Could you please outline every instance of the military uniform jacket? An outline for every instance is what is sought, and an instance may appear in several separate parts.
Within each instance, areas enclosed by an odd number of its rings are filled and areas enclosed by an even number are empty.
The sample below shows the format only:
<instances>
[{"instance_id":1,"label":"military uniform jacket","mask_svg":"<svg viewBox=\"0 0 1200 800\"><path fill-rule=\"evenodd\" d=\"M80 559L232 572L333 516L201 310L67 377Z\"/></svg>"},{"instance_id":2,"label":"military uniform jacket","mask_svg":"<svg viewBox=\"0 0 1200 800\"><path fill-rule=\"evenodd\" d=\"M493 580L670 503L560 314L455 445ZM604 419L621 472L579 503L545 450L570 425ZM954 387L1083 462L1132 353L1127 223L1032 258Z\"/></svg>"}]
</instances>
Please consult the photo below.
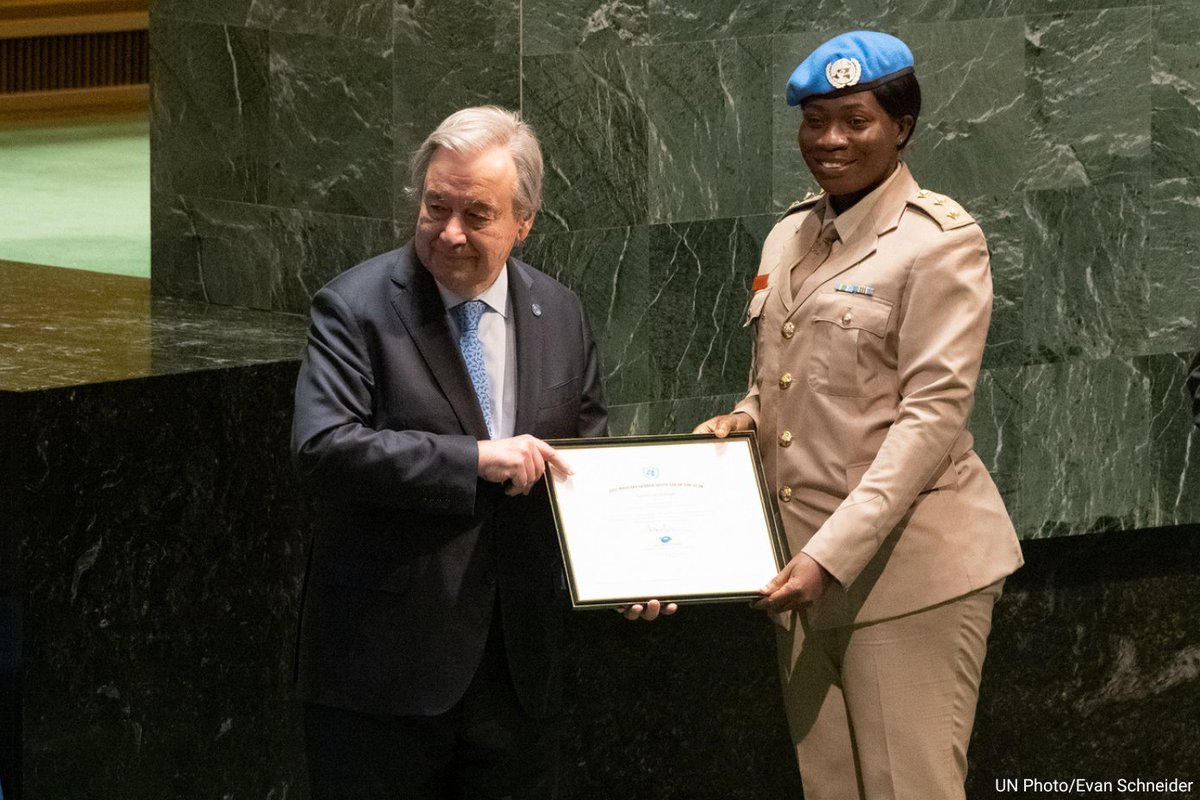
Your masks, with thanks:
<instances>
[{"instance_id":1,"label":"military uniform jacket","mask_svg":"<svg viewBox=\"0 0 1200 800\"><path fill-rule=\"evenodd\" d=\"M869 214L792 296L788 271L819 234L825 198L798 205L768 235L746 320L756 327L755 361L749 393L735 408L755 418L767 477L776 491L791 553L805 552L826 568L837 581L807 613L819 628L873 621L916 611L982 588L1015 571L1023 562L1016 535L1000 495L973 447L967 425L990 317L992 292L986 239L973 219L949 199L920 189L903 163Z\"/></svg>"}]
</instances>

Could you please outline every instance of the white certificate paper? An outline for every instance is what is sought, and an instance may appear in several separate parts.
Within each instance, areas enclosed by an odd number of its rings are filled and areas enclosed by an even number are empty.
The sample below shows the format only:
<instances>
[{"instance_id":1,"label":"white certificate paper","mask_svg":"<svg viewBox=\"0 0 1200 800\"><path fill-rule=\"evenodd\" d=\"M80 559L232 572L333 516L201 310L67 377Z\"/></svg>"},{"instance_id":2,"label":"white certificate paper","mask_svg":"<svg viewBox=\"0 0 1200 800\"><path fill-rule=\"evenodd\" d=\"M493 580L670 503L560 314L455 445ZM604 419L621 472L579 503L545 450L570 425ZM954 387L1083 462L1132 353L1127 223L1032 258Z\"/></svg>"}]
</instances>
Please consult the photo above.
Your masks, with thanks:
<instances>
[{"instance_id":1,"label":"white certificate paper","mask_svg":"<svg viewBox=\"0 0 1200 800\"><path fill-rule=\"evenodd\" d=\"M783 563L778 525L769 494L765 492L754 437L746 434L720 439L711 436L635 437L553 443L575 474L567 478L547 472L573 602L576 607L607 607L652 599L679 602L707 602L756 598L758 589L778 573Z\"/></svg>"}]
</instances>

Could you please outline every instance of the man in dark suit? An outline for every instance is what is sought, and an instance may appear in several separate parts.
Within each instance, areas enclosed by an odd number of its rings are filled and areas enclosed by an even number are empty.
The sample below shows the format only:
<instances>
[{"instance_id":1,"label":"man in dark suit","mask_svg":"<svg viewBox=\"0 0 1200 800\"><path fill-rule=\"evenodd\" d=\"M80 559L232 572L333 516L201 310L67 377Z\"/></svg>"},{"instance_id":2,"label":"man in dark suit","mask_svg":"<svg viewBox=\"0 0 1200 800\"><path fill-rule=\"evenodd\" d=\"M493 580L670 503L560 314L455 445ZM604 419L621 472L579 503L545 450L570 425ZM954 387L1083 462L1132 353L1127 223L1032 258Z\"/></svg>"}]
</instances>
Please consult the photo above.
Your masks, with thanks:
<instances>
[{"instance_id":1,"label":"man in dark suit","mask_svg":"<svg viewBox=\"0 0 1200 800\"><path fill-rule=\"evenodd\" d=\"M306 584L298 662L313 798L553 798L557 779L557 697L560 681L559 646L564 600L561 560L542 478L546 468L570 471L544 439L607 434L596 350L578 298L567 288L509 254L529 232L540 201L542 159L534 133L511 112L487 106L450 115L413 155L413 187L420 204L415 238L400 249L373 258L336 277L313 298L309 341L296 388L293 453L304 484L316 499L318 517Z\"/></svg>"}]
</instances>

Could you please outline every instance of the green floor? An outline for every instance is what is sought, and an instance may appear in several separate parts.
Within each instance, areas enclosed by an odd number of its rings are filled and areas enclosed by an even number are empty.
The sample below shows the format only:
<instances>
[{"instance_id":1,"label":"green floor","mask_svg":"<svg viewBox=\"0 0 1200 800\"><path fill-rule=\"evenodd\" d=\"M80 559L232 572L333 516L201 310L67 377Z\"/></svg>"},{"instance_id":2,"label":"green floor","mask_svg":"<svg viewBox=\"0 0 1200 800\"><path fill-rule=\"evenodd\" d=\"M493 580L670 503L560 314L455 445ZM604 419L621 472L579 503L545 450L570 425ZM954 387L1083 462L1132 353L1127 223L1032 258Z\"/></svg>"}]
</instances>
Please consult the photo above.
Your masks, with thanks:
<instances>
[{"instance_id":1,"label":"green floor","mask_svg":"<svg viewBox=\"0 0 1200 800\"><path fill-rule=\"evenodd\" d=\"M150 276L149 123L147 119L117 120L0 127L0 259L144 277Z\"/></svg>"}]
</instances>

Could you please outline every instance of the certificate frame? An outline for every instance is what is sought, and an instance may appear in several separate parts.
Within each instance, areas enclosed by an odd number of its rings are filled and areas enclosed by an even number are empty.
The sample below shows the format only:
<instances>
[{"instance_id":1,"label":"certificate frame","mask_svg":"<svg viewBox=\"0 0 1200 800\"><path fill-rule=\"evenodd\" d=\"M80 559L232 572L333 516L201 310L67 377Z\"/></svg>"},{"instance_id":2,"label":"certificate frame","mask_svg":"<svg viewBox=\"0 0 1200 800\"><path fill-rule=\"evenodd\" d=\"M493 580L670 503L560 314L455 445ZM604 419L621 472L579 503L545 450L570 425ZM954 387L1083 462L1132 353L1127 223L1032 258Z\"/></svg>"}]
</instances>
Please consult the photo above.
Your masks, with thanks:
<instances>
[{"instance_id":1,"label":"certificate frame","mask_svg":"<svg viewBox=\"0 0 1200 800\"><path fill-rule=\"evenodd\" d=\"M609 486L606 499L620 500L624 492L634 509L624 509L618 501L612 519L615 530L604 546L629 547L621 557L629 559L640 553L639 568L646 576L627 576L614 581L604 576L604 570L612 571L612 563L596 557L599 538L608 535L592 528L600 526L584 516L595 508L597 498L577 499L582 493L572 485L577 476L564 477L547 468L545 479L573 607L579 609L615 608L652 599L679 604L692 604L749 601L760 597L758 589L780 571L787 561L783 528L773 493L768 490L754 431L738 431L721 438L711 434L675 434L548 440L573 470L578 464L592 473L581 478L594 479L599 464L650 464L665 456L677 472L682 457L703 467L707 459L714 462L714 469L727 468L736 473L731 483L668 482ZM701 508L727 522L732 517L740 521L727 539L715 529L675 539L665 531L674 521L645 522L635 519L639 499L648 508L645 495L663 487L682 487L677 492L691 492ZM647 539L662 531L658 540L664 544L681 539L683 548L669 551ZM658 479L658 468L649 465L642 470L647 481ZM672 568L689 565L703 568L671 576ZM730 545L739 549L742 559L727 559ZM691 524L703 527L704 516L693 515ZM630 582L645 586L645 591L630 590Z\"/></svg>"}]
</instances>

